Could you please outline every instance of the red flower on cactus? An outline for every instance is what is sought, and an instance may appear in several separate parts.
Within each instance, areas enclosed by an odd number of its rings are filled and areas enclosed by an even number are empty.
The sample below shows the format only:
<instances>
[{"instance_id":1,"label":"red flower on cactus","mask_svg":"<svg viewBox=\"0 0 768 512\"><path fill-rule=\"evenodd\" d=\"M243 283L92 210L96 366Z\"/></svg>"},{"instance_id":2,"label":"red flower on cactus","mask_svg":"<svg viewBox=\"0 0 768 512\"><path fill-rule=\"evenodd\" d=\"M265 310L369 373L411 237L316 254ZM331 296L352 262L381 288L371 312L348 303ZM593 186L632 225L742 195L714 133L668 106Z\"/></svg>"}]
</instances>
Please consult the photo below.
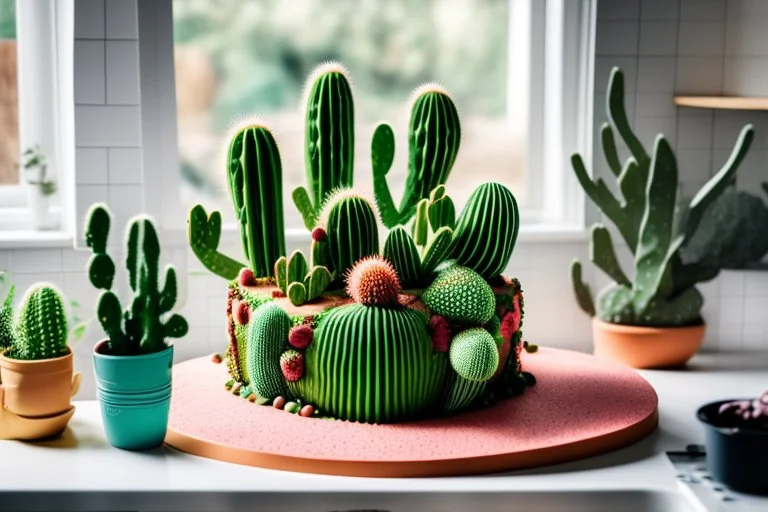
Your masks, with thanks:
<instances>
[{"instance_id":1,"label":"red flower on cactus","mask_svg":"<svg viewBox=\"0 0 768 512\"><path fill-rule=\"evenodd\" d=\"M321 242L325 240L327 238L327 234L325 230L321 227L317 227L312 230L311 236L313 240L317 242Z\"/></svg>"},{"instance_id":2,"label":"red flower on cactus","mask_svg":"<svg viewBox=\"0 0 768 512\"><path fill-rule=\"evenodd\" d=\"M432 344L435 351L440 353L448 351L452 337L452 333L450 323L443 317L439 315L433 315L429 321L429 329L431 333Z\"/></svg>"},{"instance_id":3,"label":"red flower on cactus","mask_svg":"<svg viewBox=\"0 0 768 512\"><path fill-rule=\"evenodd\" d=\"M280 357L280 365L283 375L287 381L292 382L298 381L304 376L305 363L303 354L295 350L288 350Z\"/></svg>"},{"instance_id":4,"label":"red flower on cactus","mask_svg":"<svg viewBox=\"0 0 768 512\"><path fill-rule=\"evenodd\" d=\"M386 260L378 256L369 256L358 261L347 274L347 293L355 302L369 306L382 306L398 304L398 299L401 289L398 275L393 266Z\"/></svg>"},{"instance_id":5,"label":"red flower on cactus","mask_svg":"<svg viewBox=\"0 0 768 512\"><path fill-rule=\"evenodd\" d=\"M292 327L289 333L289 344L296 349L303 350L312 342L314 333L312 327L308 324L300 324Z\"/></svg>"},{"instance_id":6,"label":"red flower on cactus","mask_svg":"<svg viewBox=\"0 0 768 512\"><path fill-rule=\"evenodd\" d=\"M238 277L238 283L242 286L256 286L256 280L255 276L253 272L250 268L245 267L240 270Z\"/></svg>"},{"instance_id":7,"label":"red flower on cactus","mask_svg":"<svg viewBox=\"0 0 768 512\"><path fill-rule=\"evenodd\" d=\"M250 309L247 303L236 299L233 303L233 315L236 322L241 325L245 325L248 324L250 316Z\"/></svg>"}]
</instances>

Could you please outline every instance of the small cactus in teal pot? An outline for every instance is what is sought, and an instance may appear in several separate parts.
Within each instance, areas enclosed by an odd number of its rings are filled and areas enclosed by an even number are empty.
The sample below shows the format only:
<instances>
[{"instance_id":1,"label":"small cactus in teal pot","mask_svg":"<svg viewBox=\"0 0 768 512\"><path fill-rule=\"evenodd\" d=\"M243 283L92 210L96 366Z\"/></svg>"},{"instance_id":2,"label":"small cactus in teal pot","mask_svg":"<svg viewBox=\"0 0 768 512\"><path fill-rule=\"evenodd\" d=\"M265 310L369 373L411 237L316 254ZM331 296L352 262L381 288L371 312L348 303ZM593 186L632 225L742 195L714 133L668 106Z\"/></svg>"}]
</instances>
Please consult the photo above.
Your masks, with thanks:
<instances>
[{"instance_id":1,"label":"small cactus in teal pot","mask_svg":"<svg viewBox=\"0 0 768 512\"><path fill-rule=\"evenodd\" d=\"M605 157L620 194L618 199L601 178L592 179L580 155L574 155L571 160L576 177L586 194L612 223L632 254L634 268L631 276L624 271L615 250L611 232L601 224L594 225L591 231L590 260L614 281L593 300L589 287L583 280L581 263L577 260L572 263L571 274L578 304L588 314L608 323L639 326L670 327L702 325L701 310L704 300L696 285L714 279L721 268L708 262L688 262L681 255L702 223L706 211L729 187L753 140L754 132L750 124L743 128L727 161L685 206L676 203L679 184L677 162L671 146L663 135L657 136L652 151L647 151L631 128L624 107L623 75L619 68L613 68L608 88L607 107L610 121L602 126L601 137ZM622 164L619 158L615 137L616 131L632 155Z\"/></svg>"},{"instance_id":2,"label":"small cactus in teal pot","mask_svg":"<svg viewBox=\"0 0 768 512\"><path fill-rule=\"evenodd\" d=\"M177 298L177 280L175 268L170 265L166 267L164 280L161 285L159 268L160 244L154 224L147 216L137 216L129 222L125 246L125 263L128 274L128 283L134 295L124 309L113 287L116 265L107 252L107 244L111 221L111 215L105 204L95 204L87 215L86 242L93 252L88 267L89 279L95 287L102 290L97 307L98 319L108 337L107 343L111 355L136 355L156 352L166 349L168 338L180 338L187 334L188 326L186 319L178 314L171 313Z\"/></svg>"}]
</instances>

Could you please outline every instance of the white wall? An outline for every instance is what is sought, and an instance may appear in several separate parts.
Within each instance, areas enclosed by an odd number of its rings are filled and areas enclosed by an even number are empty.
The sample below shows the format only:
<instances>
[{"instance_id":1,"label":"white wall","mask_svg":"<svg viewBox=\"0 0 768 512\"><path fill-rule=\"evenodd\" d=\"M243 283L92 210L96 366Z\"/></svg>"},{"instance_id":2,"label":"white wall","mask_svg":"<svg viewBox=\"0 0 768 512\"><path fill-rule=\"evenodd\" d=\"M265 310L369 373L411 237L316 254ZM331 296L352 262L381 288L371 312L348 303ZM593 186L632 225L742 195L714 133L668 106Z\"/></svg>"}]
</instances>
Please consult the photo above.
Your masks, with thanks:
<instances>
[{"instance_id":1,"label":"white wall","mask_svg":"<svg viewBox=\"0 0 768 512\"><path fill-rule=\"evenodd\" d=\"M611 65L620 65L627 74L630 112L644 141L650 141L657 130L669 135L678 152L682 174L689 185L702 183L724 159L742 123L753 122L758 130L756 143L742 170L745 184L753 184L765 174L765 147L768 124L765 114L679 110L672 105L672 92L721 93L725 85L725 70L736 57L730 53L727 34L741 26L741 21L727 17L737 2L721 0L686 2L667 0L600 0L598 11L595 116L597 127L604 119L602 95ZM77 171L78 218L82 221L84 210L92 201L108 201L120 229L129 216L144 209L142 186L153 169L143 169L138 54L138 32L135 0L76 0L75 72ZM584 241L524 241L519 243L508 270L523 282L526 301L525 333L530 342L587 351L592 347L589 319L578 309L572 296L568 270L572 257L587 261L587 247ZM729 272L703 288L707 302L705 313L711 327L705 345L710 350L768 349L768 273ZM190 278L182 283L180 302L192 328L188 336L176 344L176 362L221 350L226 344L224 318L225 281L204 271L177 235L165 238L164 256ZM10 269L14 281L21 290L40 279L61 285L67 295L81 304L80 317L91 317L97 294L83 273L90 253L65 247L0 249L0 269ZM86 376L79 398L88 399L94 396L90 354L94 343L103 337L99 324L93 321L84 340L75 345L76 365ZM596 287L603 283L586 262L586 276ZM224 249L232 256L241 254L237 241ZM595 147L595 160L600 162L601 150ZM112 236L120 241L122 234L117 228Z\"/></svg>"}]
</instances>

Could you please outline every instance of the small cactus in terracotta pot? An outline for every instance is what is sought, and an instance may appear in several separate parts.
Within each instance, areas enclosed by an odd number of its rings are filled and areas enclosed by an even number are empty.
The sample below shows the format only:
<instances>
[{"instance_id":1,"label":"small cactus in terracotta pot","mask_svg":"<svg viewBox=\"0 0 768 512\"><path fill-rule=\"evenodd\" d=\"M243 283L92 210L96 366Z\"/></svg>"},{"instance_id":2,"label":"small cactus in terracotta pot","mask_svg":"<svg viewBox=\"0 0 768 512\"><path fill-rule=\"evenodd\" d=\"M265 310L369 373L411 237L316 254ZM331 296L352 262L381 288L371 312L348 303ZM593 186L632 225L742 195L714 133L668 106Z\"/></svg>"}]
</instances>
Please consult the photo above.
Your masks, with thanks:
<instances>
[{"instance_id":1,"label":"small cactus in terracotta pot","mask_svg":"<svg viewBox=\"0 0 768 512\"><path fill-rule=\"evenodd\" d=\"M15 318L11 314L11 292L3 305L2 338L10 342L0 356L0 381L2 385L2 404L6 422L0 419L0 438L32 439L51 436L63 430L73 410L70 398L77 393L81 374L73 372L73 355L68 343L69 336L65 302L60 291L51 284L39 283L30 287L20 305Z\"/></svg>"}]
</instances>

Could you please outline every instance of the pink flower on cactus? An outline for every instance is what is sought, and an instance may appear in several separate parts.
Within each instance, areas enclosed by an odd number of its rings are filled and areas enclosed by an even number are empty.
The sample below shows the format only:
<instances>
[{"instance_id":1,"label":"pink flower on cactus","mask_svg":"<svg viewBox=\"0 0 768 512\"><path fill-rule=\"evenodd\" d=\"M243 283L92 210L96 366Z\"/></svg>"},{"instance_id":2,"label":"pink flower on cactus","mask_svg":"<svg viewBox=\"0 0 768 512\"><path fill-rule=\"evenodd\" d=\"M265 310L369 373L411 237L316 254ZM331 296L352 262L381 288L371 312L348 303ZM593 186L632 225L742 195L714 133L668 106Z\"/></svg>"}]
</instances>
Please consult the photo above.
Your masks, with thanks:
<instances>
[{"instance_id":1,"label":"pink flower on cactus","mask_svg":"<svg viewBox=\"0 0 768 512\"><path fill-rule=\"evenodd\" d=\"M327 234L325 230L324 229L320 227L315 227L311 233L311 235L312 239L317 242L321 242L325 240L327 238Z\"/></svg>"},{"instance_id":2,"label":"pink flower on cactus","mask_svg":"<svg viewBox=\"0 0 768 512\"><path fill-rule=\"evenodd\" d=\"M303 350L313 341L313 328L308 324L300 324L291 328L288 341L291 346L297 349Z\"/></svg>"},{"instance_id":3,"label":"pink flower on cactus","mask_svg":"<svg viewBox=\"0 0 768 512\"><path fill-rule=\"evenodd\" d=\"M280 357L280 364L281 370L286 380L290 382L296 382L303 378L305 366L304 355L298 351L292 350L288 350Z\"/></svg>"},{"instance_id":4,"label":"pink flower on cactus","mask_svg":"<svg viewBox=\"0 0 768 512\"><path fill-rule=\"evenodd\" d=\"M256 286L256 280L255 276L253 272L250 268L245 267L240 270L238 277L238 283L242 286Z\"/></svg>"},{"instance_id":5,"label":"pink flower on cactus","mask_svg":"<svg viewBox=\"0 0 768 512\"><path fill-rule=\"evenodd\" d=\"M250 313L249 307L247 303L239 300L235 300L232 305L233 309L233 315L236 322L241 325L247 325L249 321Z\"/></svg>"},{"instance_id":6,"label":"pink flower on cactus","mask_svg":"<svg viewBox=\"0 0 768 512\"><path fill-rule=\"evenodd\" d=\"M430 318L429 327L434 351L442 353L448 351L452 336L451 327L448 321L443 317L439 315L435 315Z\"/></svg>"}]
</instances>

